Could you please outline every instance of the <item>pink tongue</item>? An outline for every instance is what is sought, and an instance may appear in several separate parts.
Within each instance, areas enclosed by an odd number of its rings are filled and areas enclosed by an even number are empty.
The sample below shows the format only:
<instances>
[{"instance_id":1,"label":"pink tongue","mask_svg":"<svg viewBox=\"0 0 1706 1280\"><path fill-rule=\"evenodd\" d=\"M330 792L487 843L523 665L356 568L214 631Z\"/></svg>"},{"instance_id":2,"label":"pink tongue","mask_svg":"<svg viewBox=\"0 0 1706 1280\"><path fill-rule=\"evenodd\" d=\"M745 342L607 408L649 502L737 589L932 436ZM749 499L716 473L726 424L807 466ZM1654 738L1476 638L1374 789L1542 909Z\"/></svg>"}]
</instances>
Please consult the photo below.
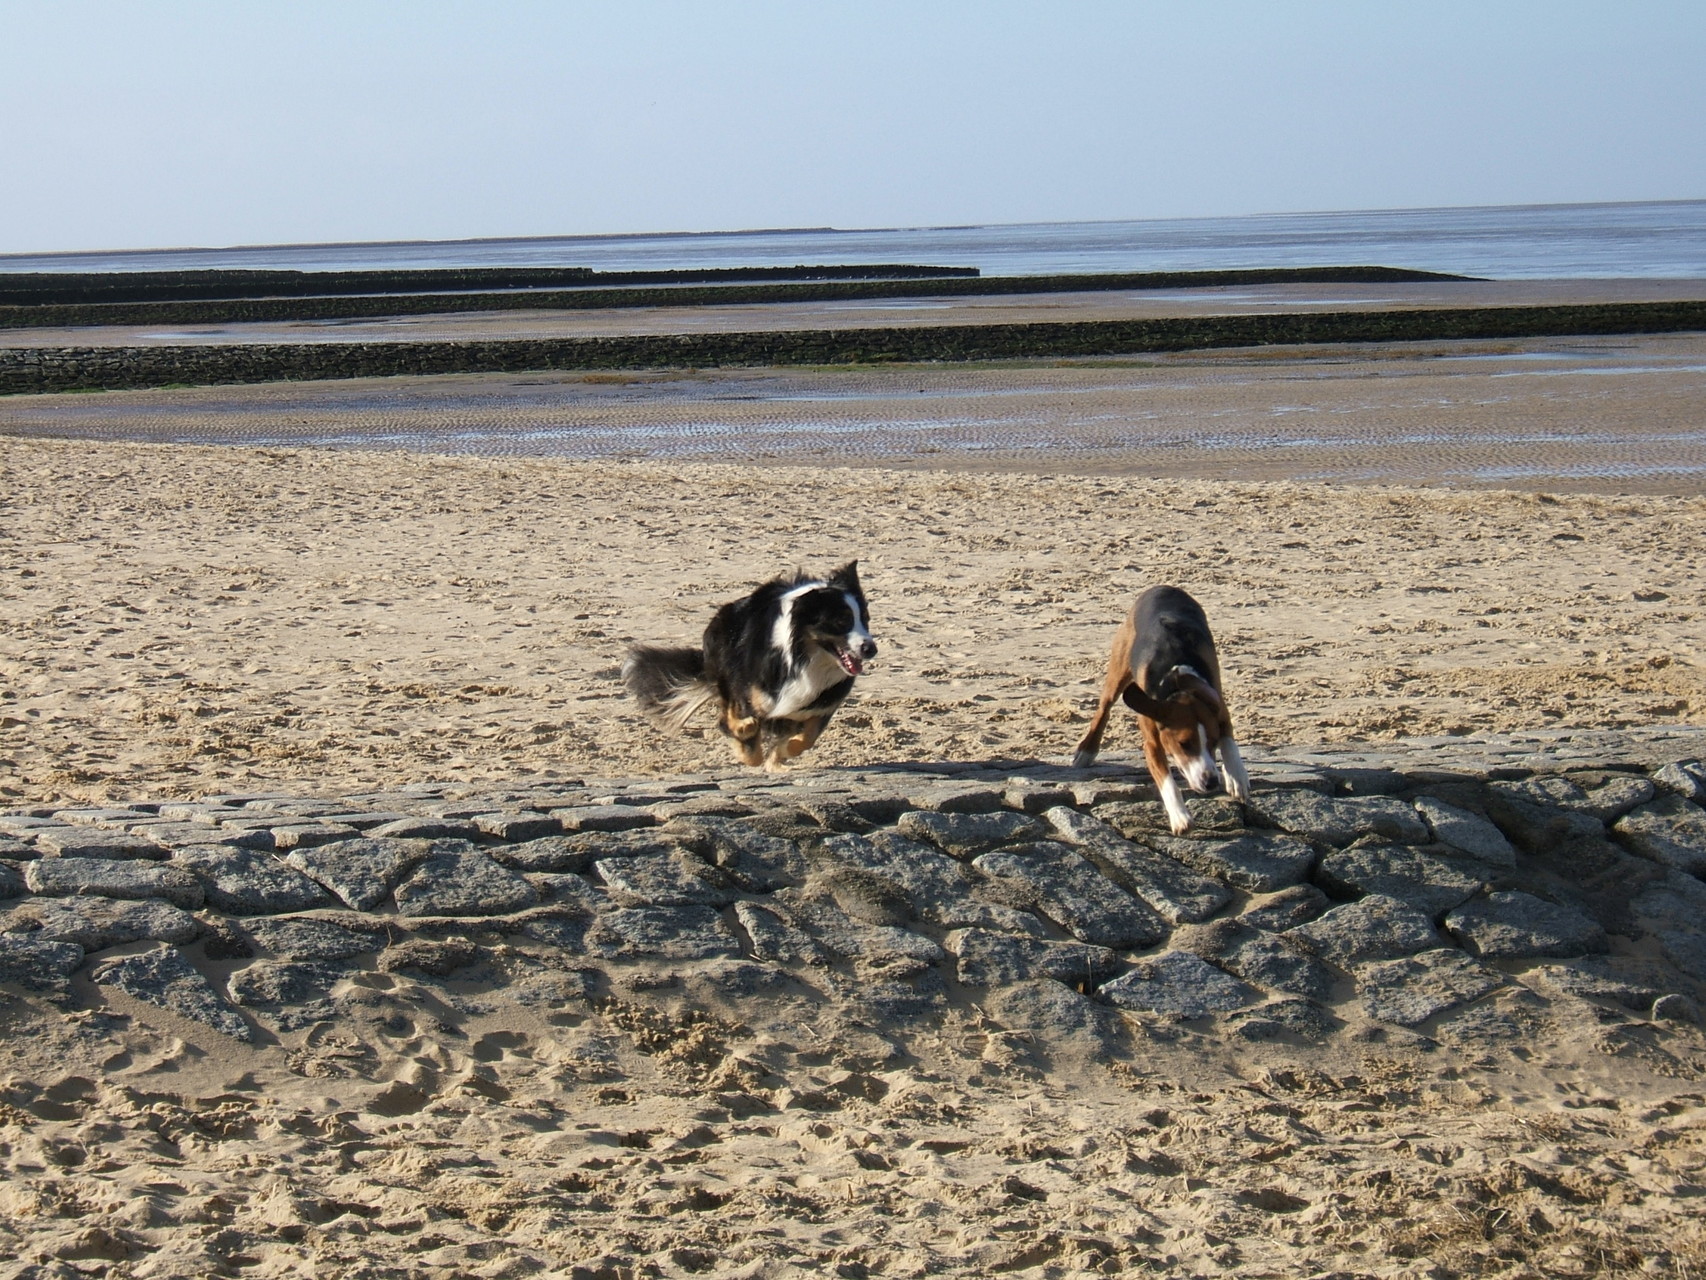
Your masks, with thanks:
<instances>
[{"instance_id":1,"label":"pink tongue","mask_svg":"<svg viewBox=\"0 0 1706 1280\"><path fill-rule=\"evenodd\" d=\"M862 661L850 653L844 652L837 655L841 665L848 674L856 676L862 673L863 667Z\"/></svg>"}]
</instances>

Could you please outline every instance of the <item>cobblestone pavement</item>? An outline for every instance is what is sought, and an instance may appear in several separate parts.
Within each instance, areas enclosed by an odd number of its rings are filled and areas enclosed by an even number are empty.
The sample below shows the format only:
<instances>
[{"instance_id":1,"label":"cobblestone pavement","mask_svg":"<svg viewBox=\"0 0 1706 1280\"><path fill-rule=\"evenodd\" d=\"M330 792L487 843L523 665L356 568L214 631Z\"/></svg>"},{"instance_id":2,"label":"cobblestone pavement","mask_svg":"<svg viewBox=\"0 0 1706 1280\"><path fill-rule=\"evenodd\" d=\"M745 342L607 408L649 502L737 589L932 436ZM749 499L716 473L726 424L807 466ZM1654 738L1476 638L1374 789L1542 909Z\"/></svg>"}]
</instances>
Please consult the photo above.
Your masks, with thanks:
<instances>
[{"instance_id":1,"label":"cobblestone pavement","mask_svg":"<svg viewBox=\"0 0 1706 1280\"><path fill-rule=\"evenodd\" d=\"M0 818L0 983L69 1002L119 992L250 1043L337 1018L372 973L418 971L466 992L501 984L517 997L547 1003L665 970L723 1004L811 1001L843 1006L884 1027L940 1018L959 995L975 990L1000 1022L1033 1034L1117 1045L1123 1017L1162 1024L1210 1018L1238 1037L1309 1042L1347 1033L1408 1040L1468 1033L1521 1036L1530 1002L1583 996L1635 1017L1693 1021L1706 984L1706 730L1678 729L1412 741L1366 750L1251 752L1255 792L1249 805L1198 797L1194 831L1174 838L1146 779L1121 762L1083 770L995 763L564 782L475 791L438 783L358 796L215 795L198 802L84 808L14 807Z\"/></svg>"}]
</instances>

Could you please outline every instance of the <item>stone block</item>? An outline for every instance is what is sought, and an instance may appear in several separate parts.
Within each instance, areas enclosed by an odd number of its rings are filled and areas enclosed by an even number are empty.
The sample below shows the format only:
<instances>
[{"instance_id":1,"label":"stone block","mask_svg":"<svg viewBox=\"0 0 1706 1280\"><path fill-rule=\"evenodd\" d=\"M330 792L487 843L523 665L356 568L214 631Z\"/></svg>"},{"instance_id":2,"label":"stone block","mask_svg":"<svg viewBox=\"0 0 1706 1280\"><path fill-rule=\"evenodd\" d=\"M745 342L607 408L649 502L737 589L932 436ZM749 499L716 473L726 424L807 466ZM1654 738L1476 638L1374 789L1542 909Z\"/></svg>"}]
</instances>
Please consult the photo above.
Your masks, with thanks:
<instances>
[{"instance_id":1,"label":"stone block","mask_svg":"<svg viewBox=\"0 0 1706 1280\"><path fill-rule=\"evenodd\" d=\"M729 877L681 849L666 853L602 859L594 866L617 907L644 906L729 905L738 895L738 890L731 885Z\"/></svg>"},{"instance_id":2,"label":"stone block","mask_svg":"<svg viewBox=\"0 0 1706 1280\"><path fill-rule=\"evenodd\" d=\"M362 829L368 837L379 839L451 839L474 840L480 836L481 830L471 820L429 816L423 817L407 816L374 827Z\"/></svg>"},{"instance_id":3,"label":"stone block","mask_svg":"<svg viewBox=\"0 0 1706 1280\"><path fill-rule=\"evenodd\" d=\"M1072 985L1096 986L1125 968L1119 956L1109 949L1072 942L1056 942L1038 938L970 928L950 932L945 939L946 950L957 958L958 981L968 986L993 987L1046 978Z\"/></svg>"},{"instance_id":4,"label":"stone block","mask_svg":"<svg viewBox=\"0 0 1706 1280\"><path fill-rule=\"evenodd\" d=\"M451 841L434 844L434 851L417 863L407 876L392 890L399 914L412 917L429 916L489 916L506 914L537 904L538 892L519 874L499 864L479 850L444 848Z\"/></svg>"},{"instance_id":5,"label":"stone block","mask_svg":"<svg viewBox=\"0 0 1706 1280\"><path fill-rule=\"evenodd\" d=\"M0 983L16 985L36 992L58 992L63 990L68 979L82 964L85 949L75 942L46 939L34 934L0 933Z\"/></svg>"},{"instance_id":6,"label":"stone block","mask_svg":"<svg viewBox=\"0 0 1706 1280\"><path fill-rule=\"evenodd\" d=\"M1616 839L1632 853L1700 878L1706 878L1706 810L1677 795L1667 795L1634 809L1619 820L1612 831Z\"/></svg>"},{"instance_id":7,"label":"stone block","mask_svg":"<svg viewBox=\"0 0 1706 1280\"><path fill-rule=\"evenodd\" d=\"M1670 869L1661 880L1648 884L1630 902L1630 911L1638 926L1653 937L1665 958L1678 969L1696 981L1706 982L1706 883L1684 873Z\"/></svg>"},{"instance_id":8,"label":"stone block","mask_svg":"<svg viewBox=\"0 0 1706 1280\"><path fill-rule=\"evenodd\" d=\"M384 901L412 868L431 853L466 847L461 841L430 842L369 835L308 848L293 849L283 857L286 864L332 892L353 910L368 911Z\"/></svg>"},{"instance_id":9,"label":"stone block","mask_svg":"<svg viewBox=\"0 0 1706 1280\"><path fill-rule=\"evenodd\" d=\"M75 942L86 952L98 952L117 945L150 940L171 943L193 942L201 933L200 923L185 910L157 899L129 900L87 896L63 898L32 898L23 900L0 920L0 932L23 932L45 941Z\"/></svg>"},{"instance_id":10,"label":"stone block","mask_svg":"<svg viewBox=\"0 0 1706 1280\"><path fill-rule=\"evenodd\" d=\"M1430 840L1428 828L1412 806L1389 796L1330 798L1302 788L1257 792L1249 802L1248 810L1270 825L1320 843L1342 847L1367 836L1376 836L1393 842L1419 844Z\"/></svg>"},{"instance_id":11,"label":"stone block","mask_svg":"<svg viewBox=\"0 0 1706 1280\"><path fill-rule=\"evenodd\" d=\"M1252 899L1244 911L1237 919L1245 925L1271 932L1283 932L1317 918L1330 907L1329 901L1322 891L1309 883L1291 886L1272 894Z\"/></svg>"},{"instance_id":12,"label":"stone block","mask_svg":"<svg viewBox=\"0 0 1706 1280\"><path fill-rule=\"evenodd\" d=\"M307 822L295 824L273 825L269 829L274 850L281 852L301 848L309 848L347 840L360 834L354 827L339 823L321 822Z\"/></svg>"},{"instance_id":13,"label":"stone block","mask_svg":"<svg viewBox=\"0 0 1706 1280\"><path fill-rule=\"evenodd\" d=\"M750 902L739 902L734 907L736 919L749 938L754 956L761 960L784 964L801 964L820 967L830 964L833 958L828 949L788 918L773 910Z\"/></svg>"},{"instance_id":14,"label":"stone block","mask_svg":"<svg viewBox=\"0 0 1706 1280\"><path fill-rule=\"evenodd\" d=\"M561 833L565 827L558 816L526 811L480 813L469 819L482 834L506 842L523 842Z\"/></svg>"},{"instance_id":15,"label":"stone block","mask_svg":"<svg viewBox=\"0 0 1706 1280\"><path fill-rule=\"evenodd\" d=\"M1446 916L1445 927L1464 949L1474 956L1490 959L1568 958L1607 950L1609 943L1604 930L1597 922L1577 910L1518 891L1505 891L1469 903Z\"/></svg>"},{"instance_id":16,"label":"stone block","mask_svg":"<svg viewBox=\"0 0 1706 1280\"><path fill-rule=\"evenodd\" d=\"M63 827L39 829L33 833L34 845L43 856L66 858L93 858L113 860L140 859L162 861L170 857L170 851L154 840L131 833L68 825Z\"/></svg>"},{"instance_id":17,"label":"stone block","mask_svg":"<svg viewBox=\"0 0 1706 1280\"><path fill-rule=\"evenodd\" d=\"M1414 801L1416 809L1429 826L1435 840L1471 856L1501 871L1513 871L1516 866L1516 850L1498 827L1485 818L1432 797L1423 796Z\"/></svg>"},{"instance_id":18,"label":"stone block","mask_svg":"<svg viewBox=\"0 0 1706 1280\"><path fill-rule=\"evenodd\" d=\"M1312 847L1290 835L1254 831L1231 837L1208 835L1177 837L1159 834L1146 837L1149 846L1206 876L1250 893L1271 893L1307 880L1317 858Z\"/></svg>"},{"instance_id":19,"label":"stone block","mask_svg":"<svg viewBox=\"0 0 1706 1280\"><path fill-rule=\"evenodd\" d=\"M204 889L208 903L217 910L234 915L280 914L334 905L332 897L320 885L268 853L227 846L191 846L177 850L174 863L194 876Z\"/></svg>"},{"instance_id":20,"label":"stone block","mask_svg":"<svg viewBox=\"0 0 1706 1280\"><path fill-rule=\"evenodd\" d=\"M1485 882L1475 869L1407 845L1363 845L1324 854L1315 871L1315 881L1331 895L1342 898L1381 894L1413 906L1435 921L1482 890Z\"/></svg>"},{"instance_id":21,"label":"stone block","mask_svg":"<svg viewBox=\"0 0 1706 1280\"><path fill-rule=\"evenodd\" d=\"M1174 951L1138 961L1129 972L1097 989L1099 998L1119 1008L1156 1013L1180 1020L1190 1020L1239 1008L1254 1001L1256 993L1233 976L1188 952Z\"/></svg>"},{"instance_id":22,"label":"stone block","mask_svg":"<svg viewBox=\"0 0 1706 1280\"><path fill-rule=\"evenodd\" d=\"M198 910L206 899L201 884L187 870L167 864L133 860L81 858L48 858L29 863L24 874L30 892L57 897L81 894L120 899L159 899L188 910Z\"/></svg>"},{"instance_id":23,"label":"stone block","mask_svg":"<svg viewBox=\"0 0 1706 1280\"><path fill-rule=\"evenodd\" d=\"M1357 901L1332 908L1313 921L1290 930L1286 936L1333 963L1345 968L1369 960L1393 959L1441 946L1443 941L1426 914L1392 898L1373 893Z\"/></svg>"},{"instance_id":24,"label":"stone block","mask_svg":"<svg viewBox=\"0 0 1706 1280\"><path fill-rule=\"evenodd\" d=\"M1007 883L1018 898L1017 905L1032 906L1080 941L1118 949L1147 947L1167 936L1168 926L1152 909L1110 881L1093 864L1069 846L1050 841L1041 841L982 854L972 864L985 874Z\"/></svg>"},{"instance_id":25,"label":"stone block","mask_svg":"<svg viewBox=\"0 0 1706 1280\"><path fill-rule=\"evenodd\" d=\"M90 975L97 984L114 989L246 1043L254 1040L252 1028L177 948L164 946L98 964Z\"/></svg>"},{"instance_id":26,"label":"stone block","mask_svg":"<svg viewBox=\"0 0 1706 1280\"><path fill-rule=\"evenodd\" d=\"M681 961L740 956L738 944L716 911L706 906L642 907L614 910L601 915L585 932L584 947L595 956Z\"/></svg>"},{"instance_id":27,"label":"stone block","mask_svg":"<svg viewBox=\"0 0 1706 1280\"><path fill-rule=\"evenodd\" d=\"M384 949L388 936L382 924L374 922L371 930L356 929L328 920L310 917L258 918L244 922L244 929L256 945L276 959L291 961L337 961Z\"/></svg>"},{"instance_id":28,"label":"stone block","mask_svg":"<svg viewBox=\"0 0 1706 1280\"><path fill-rule=\"evenodd\" d=\"M1454 949L1439 948L1392 960L1364 963L1353 970L1366 1014L1372 1019L1412 1028L1446 1011L1479 999L1507 983L1503 975Z\"/></svg>"},{"instance_id":29,"label":"stone block","mask_svg":"<svg viewBox=\"0 0 1706 1280\"><path fill-rule=\"evenodd\" d=\"M1078 848L1172 925L1206 920L1231 901L1231 890L1221 881L1192 870L1178 860L1128 840L1116 829L1096 817L1060 805L1046 811L1043 816L1059 839Z\"/></svg>"},{"instance_id":30,"label":"stone block","mask_svg":"<svg viewBox=\"0 0 1706 1280\"><path fill-rule=\"evenodd\" d=\"M1652 780L1661 791L1679 796L1696 804L1706 805L1706 764L1696 760L1668 763L1652 773Z\"/></svg>"},{"instance_id":31,"label":"stone block","mask_svg":"<svg viewBox=\"0 0 1706 1280\"><path fill-rule=\"evenodd\" d=\"M1003 809L977 812L952 811L942 812L921 809L903 814L896 824L896 830L904 837L936 846L954 857L966 859L990 849L1036 839L1047 833L1047 827L1035 818Z\"/></svg>"},{"instance_id":32,"label":"stone block","mask_svg":"<svg viewBox=\"0 0 1706 1280\"><path fill-rule=\"evenodd\" d=\"M550 816L557 821L564 832L611 832L631 830L658 825L659 818L648 810L628 805L609 804L553 809Z\"/></svg>"}]
</instances>

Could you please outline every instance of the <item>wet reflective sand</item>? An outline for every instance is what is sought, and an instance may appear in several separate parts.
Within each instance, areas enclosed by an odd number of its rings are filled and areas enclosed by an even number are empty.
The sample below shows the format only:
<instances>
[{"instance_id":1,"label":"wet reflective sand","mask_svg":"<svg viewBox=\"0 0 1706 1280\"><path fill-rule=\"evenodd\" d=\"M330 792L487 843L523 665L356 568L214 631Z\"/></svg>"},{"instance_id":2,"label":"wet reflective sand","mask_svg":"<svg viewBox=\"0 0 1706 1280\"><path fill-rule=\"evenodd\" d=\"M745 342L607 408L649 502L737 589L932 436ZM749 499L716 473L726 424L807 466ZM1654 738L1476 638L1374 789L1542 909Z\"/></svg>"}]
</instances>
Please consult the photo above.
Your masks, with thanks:
<instances>
[{"instance_id":1,"label":"wet reflective sand","mask_svg":"<svg viewBox=\"0 0 1706 1280\"><path fill-rule=\"evenodd\" d=\"M1287 480L1692 495L1706 484L1706 335L1673 335L1255 349L1083 362L578 374L471 375L0 398L0 434L110 440L391 450L484 456L977 469L1240 480Z\"/></svg>"}]
</instances>

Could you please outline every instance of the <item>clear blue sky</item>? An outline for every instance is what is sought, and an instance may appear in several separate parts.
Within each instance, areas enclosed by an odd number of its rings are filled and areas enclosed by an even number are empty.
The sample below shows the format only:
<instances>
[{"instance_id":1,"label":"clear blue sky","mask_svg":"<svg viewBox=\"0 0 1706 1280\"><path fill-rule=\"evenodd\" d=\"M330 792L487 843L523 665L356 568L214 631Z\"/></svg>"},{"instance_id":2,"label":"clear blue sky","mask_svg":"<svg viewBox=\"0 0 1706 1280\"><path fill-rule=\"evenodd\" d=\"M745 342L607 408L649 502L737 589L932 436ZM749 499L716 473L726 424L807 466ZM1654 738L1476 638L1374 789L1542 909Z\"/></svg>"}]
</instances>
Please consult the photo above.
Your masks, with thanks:
<instances>
[{"instance_id":1,"label":"clear blue sky","mask_svg":"<svg viewBox=\"0 0 1706 1280\"><path fill-rule=\"evenodd\" d=\"M831 0L382 3L365 0L0 0L0 252L830 225L848 227L1138 218L1313 210L1706 197L1706 0L1362 0L1173 0L1167 3Z\"/></svg>"}]
</instances>

